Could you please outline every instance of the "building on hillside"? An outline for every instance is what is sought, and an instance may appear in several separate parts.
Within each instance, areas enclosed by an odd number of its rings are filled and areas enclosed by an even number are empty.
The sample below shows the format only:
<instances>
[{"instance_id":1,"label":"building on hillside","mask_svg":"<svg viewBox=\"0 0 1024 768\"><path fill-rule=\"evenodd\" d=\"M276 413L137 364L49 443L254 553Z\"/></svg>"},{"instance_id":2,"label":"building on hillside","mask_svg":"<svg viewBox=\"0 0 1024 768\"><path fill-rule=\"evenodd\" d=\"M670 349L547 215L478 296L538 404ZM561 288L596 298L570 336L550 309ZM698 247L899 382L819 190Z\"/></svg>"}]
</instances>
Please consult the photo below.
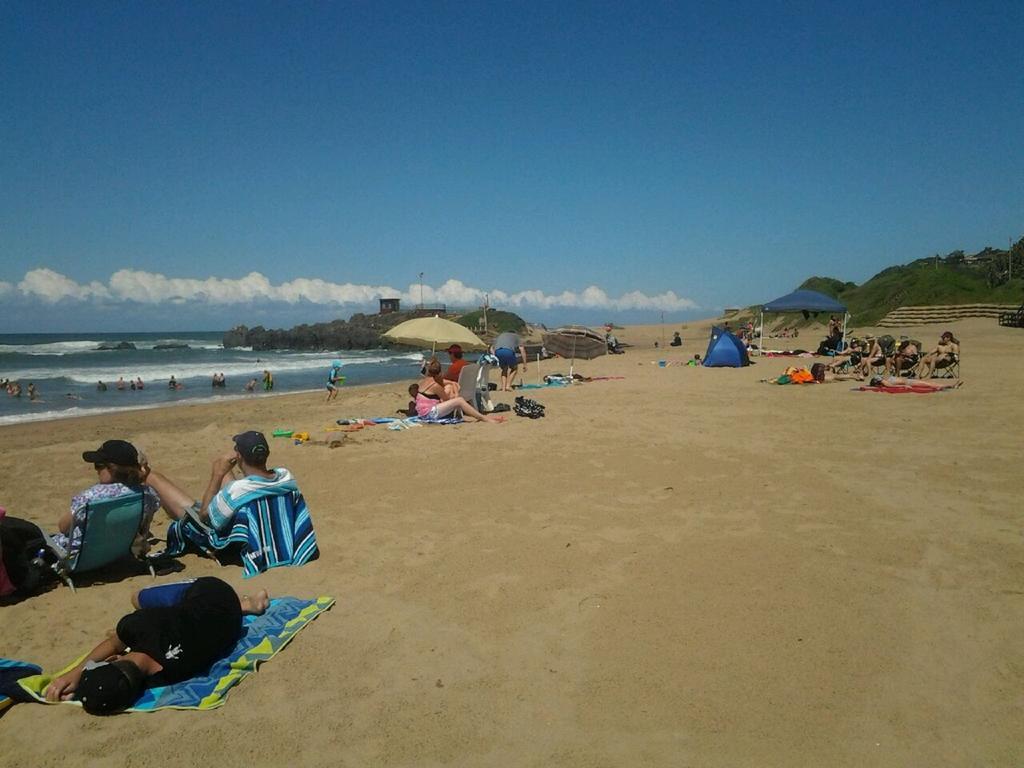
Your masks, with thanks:
<instances>
[{"instance_id":1,"label":"building on hillside","mask_svg":"<svg viewBox=\"0 0 1024 768\"><path fill-rule=\"evenodd\" d=\"M401 311L400 310L400 298L380 298L379 302L380 308L378 313L382 315Z\"/></svg>"}]
</instances>

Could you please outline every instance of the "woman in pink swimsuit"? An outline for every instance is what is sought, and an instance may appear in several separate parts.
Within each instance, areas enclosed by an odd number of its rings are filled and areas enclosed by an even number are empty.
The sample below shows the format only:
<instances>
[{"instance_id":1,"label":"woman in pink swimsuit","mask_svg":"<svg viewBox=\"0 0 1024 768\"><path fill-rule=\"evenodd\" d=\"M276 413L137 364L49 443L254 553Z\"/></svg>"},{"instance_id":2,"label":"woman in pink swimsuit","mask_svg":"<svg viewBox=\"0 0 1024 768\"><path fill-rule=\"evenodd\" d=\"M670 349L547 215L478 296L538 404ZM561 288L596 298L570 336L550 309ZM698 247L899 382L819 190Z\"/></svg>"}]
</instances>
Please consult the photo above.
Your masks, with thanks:
<instances>
[{"instance_id":1,"label":"woman in pink swimsuit","mask_svg":"<svg viewBox=\"0 0 1024 768\"><path fill-rule=\"evenodd\" d=\"M505 417L482 414L460 396L452 396L443 384L437 383L440 377L441 367L439 360L434 359L428 364L426 375L420 382L415 402L417 415L425 421L436 421L448 417L456 410L460 410L464 418L491 423L501 423Z\"/></svg>"}]
</instances>

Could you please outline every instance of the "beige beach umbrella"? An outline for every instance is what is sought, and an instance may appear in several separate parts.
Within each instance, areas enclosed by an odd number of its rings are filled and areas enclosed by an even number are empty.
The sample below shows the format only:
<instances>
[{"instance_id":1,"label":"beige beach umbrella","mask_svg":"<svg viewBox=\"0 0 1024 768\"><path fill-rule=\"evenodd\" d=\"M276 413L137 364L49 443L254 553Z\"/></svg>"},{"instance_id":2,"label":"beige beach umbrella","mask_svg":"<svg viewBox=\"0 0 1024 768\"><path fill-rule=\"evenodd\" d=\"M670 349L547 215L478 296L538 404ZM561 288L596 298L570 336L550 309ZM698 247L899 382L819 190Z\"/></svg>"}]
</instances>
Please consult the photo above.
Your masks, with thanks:
<instances>
[{"instance_id":1,"label":"beige beach umbrella","mask_svg":"<svg viewBox=\"0 0 1024 768\"><path fill-rule=\"evenodd\" d=\"M414 346L430 346L433 352L439 345L443 348L453 344L457 344L468 350L484 350L488 345L464 326L435 315L431 317L414 318L399 324L382 335L394 342Z\"/></svg>"}]
</instances>

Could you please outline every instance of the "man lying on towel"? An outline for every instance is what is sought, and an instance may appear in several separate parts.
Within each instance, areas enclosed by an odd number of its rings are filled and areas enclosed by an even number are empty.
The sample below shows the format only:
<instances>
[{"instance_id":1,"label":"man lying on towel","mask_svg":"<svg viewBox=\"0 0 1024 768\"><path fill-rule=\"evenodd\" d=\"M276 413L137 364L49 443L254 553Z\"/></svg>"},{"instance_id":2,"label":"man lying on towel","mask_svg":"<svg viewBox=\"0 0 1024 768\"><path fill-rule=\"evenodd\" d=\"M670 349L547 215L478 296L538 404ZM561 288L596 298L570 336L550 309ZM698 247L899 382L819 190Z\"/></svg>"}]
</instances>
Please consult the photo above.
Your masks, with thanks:
<instances>
[{"instance_id":1,"label":"man lying on towel","mask_svg":"<svg viewBox=\"0 0 1024 768\"><path fill-rule=\"evenodd\" d=\"M89 714L111 714L128 708L139 698L145 688L167 685L188 679L206 670L234 646L242 630L242 617L246 614L259 615L266 611L270 601L267 592L262 590L251 596L242 596L219 578L203 577L198 579L149 587L134 593L132 603L137 610L123 617L108 638L95 647L77 667L52 681L44 693L49 701L76 699Z\"/></svg>"}]
</instances>

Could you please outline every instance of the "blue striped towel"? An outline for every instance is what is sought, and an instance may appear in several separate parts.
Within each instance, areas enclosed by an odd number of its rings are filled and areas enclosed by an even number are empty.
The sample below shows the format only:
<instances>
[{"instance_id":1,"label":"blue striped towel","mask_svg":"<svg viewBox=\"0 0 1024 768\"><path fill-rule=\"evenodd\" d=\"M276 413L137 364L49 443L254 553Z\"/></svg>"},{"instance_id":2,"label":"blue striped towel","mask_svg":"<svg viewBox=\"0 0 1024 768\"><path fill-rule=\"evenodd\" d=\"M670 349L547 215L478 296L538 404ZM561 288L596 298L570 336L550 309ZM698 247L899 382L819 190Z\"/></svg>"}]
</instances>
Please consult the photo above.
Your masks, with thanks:
<instances>
[{"instance_id":1,"label":"blue striped towel","mask_svg":"<svg viewBox=\"0 0 1024 768\"><path fill-rule=\"evenodd\" d=\"M184 554L190 542L203 550L223 550L233 544L240 544L244 578L249 578L277 566L300 566L320 556L310 515L302 494L296 490L289 493L259 496L251 499L235 511L230 528L224 534L205 526L188 516L170 524L167 535L168 546L163 554L174 556Z\"/></svg>"}]
</instances>

